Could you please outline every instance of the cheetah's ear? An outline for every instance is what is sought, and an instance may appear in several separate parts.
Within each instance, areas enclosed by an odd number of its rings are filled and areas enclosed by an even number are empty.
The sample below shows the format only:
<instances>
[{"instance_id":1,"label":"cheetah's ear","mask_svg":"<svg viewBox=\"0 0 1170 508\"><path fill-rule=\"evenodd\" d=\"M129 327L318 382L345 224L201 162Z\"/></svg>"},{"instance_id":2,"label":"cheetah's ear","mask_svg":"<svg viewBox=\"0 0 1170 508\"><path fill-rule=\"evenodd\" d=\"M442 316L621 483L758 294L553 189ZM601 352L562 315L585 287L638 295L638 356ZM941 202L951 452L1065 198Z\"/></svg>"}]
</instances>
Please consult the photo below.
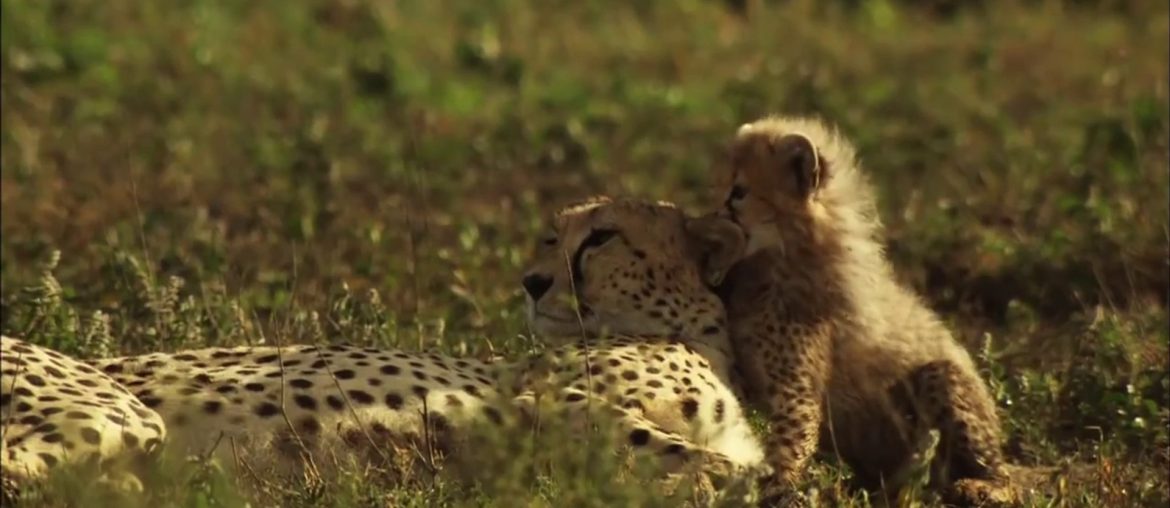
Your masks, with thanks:
<instances>
[{"instance_id":1,"label":"cheetah's ear","mask_svg":"<svg viewBox=\"0 0 1170 508\"><path fill-rule=\"evenodd\" d=\"M696 255L704 282L713 287L721 284L728 271L743 255L746 249L746 238L740 227L728 219L709 214L698 218L687 218L686 229L691 251Z\"/></svg>"},{"instance_id":2,"label":"cheetah's ear","mask_svg":"<svg viewBox=\"0 0 1170 508\"><path fill-rule=\"evenodd\" d=\"M770 149L773 156L779 165L779 170L791 175L794 180L797 196L801 199L809 199L821 186L824 180L826 168L816 146L808 137L801 134L789 134L770 142Z\"/></svg>"}]
</instances>

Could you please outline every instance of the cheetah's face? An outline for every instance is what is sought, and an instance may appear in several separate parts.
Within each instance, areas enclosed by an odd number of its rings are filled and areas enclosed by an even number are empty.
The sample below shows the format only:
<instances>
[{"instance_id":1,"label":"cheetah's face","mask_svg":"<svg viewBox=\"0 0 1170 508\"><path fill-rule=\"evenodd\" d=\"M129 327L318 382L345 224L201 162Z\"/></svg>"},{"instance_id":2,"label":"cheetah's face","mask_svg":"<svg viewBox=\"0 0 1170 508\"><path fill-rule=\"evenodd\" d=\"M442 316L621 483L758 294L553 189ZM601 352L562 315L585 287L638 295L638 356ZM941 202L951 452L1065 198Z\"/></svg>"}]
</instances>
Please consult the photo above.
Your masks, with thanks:
<instances>
[{"instance_id":1,"label":"cheetah's face","mask_svg":"<svg viewBox=\"0 0 1170 508\"><path fill-rule=\"evenodd\" d=\"M530 324L534 330L544 335L576 337L609 333L632 334L667 334L680 332L687 321L685 310L697 301L716 298L709 288L721 281L724 273L742 254L744 242L742 232L728 220L715 217L689 218L671 204L598 199L561 210L554 219L551 233L541 240L534 259L522 282L527 295Z\"/></svg>"},{"instance_id":2,"label":"cheetah's face","mask_svg":"<svg viewBox=\"0 0 1170 508\"><path fill-rule=\"evenodd\" d=\"M812 142L803 134L779 132L748 124L741 127L731 147L725 169L721 171L722 204L721 213L743 227L748 238L747 254L752 254L760 248L780 243L779 228L781 224L793 225L793 219L807 215L823 175L823 161Z\"/></svg>"}]
</instances>

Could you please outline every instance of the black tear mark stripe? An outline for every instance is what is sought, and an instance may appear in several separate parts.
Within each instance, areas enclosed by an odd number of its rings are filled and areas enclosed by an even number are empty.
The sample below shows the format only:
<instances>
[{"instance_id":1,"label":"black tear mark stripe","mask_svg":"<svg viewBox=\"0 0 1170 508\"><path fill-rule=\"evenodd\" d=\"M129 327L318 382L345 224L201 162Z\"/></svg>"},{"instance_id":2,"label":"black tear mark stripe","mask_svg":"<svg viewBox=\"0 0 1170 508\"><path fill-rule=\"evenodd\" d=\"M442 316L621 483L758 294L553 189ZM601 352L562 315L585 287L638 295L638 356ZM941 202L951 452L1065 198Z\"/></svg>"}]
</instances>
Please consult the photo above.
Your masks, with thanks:
<instances>
[{"instance_id":1,"label":"black tear mark stripe","mask_svg":"<svg viewBox=\"0 0 1170 508\"><path fill-rule=\"evenodd\" d=\"M612 229L594 229L578 247L572 258L571 267L571 276L575 285L583 283L583 272L581 264L581 260L585 252L589 249L599 247L603 245L614 237L623 238L619 231Z\"/></svg>"}]
</instances>

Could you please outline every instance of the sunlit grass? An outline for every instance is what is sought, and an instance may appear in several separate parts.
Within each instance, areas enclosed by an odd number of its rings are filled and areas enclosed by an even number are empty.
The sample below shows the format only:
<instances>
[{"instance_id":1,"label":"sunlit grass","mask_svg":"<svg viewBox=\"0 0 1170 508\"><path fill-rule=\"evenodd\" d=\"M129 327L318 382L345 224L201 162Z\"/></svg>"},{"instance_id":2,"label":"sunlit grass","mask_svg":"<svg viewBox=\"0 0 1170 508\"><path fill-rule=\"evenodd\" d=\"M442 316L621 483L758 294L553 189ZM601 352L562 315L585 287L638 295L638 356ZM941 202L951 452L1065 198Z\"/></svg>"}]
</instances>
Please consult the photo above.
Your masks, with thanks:
<instances>
[{"instance_id":1,"label":"sunlit grass","mask_svg":"<svg viewBox=\"0 0 1170 508\"><path fill-rule=\"evenodd\" d=\"M1033 506L1166 505L1168 493L1168 244L1170 16L1165 2L986 2L953 9L890 1L604 2L314 0L273 4L211 0L132 2L0 0L0 212L0 328L71 354L102 355L254 341L330 341L471 355L514 354L539 348L525 326L518 276L548 210L591 193L624 193L675 201L698 212L712 205L710 170L735 126L770 112L821 114L854 140L876 184L898 275L925 294L978 356L1006 415L1009 456L1019 464L1062 468ZM177 461L149 480L144 505L233 506L252 495L290 505L508 505L619 505L673 502L650 494L643 483L615 481L616 462L593 450L580 457L567 450L562 473L527 469L528 450L484 454L484 468L509 472L472 486L443 477L396 483L357 474L335 482L240 493L210 465ZM848 472L821 464L805 490L845 506L864 502L844 487ZM83 475L37 492L30 505L69 505L91 480Z\"/></svg>"}]
</instances>

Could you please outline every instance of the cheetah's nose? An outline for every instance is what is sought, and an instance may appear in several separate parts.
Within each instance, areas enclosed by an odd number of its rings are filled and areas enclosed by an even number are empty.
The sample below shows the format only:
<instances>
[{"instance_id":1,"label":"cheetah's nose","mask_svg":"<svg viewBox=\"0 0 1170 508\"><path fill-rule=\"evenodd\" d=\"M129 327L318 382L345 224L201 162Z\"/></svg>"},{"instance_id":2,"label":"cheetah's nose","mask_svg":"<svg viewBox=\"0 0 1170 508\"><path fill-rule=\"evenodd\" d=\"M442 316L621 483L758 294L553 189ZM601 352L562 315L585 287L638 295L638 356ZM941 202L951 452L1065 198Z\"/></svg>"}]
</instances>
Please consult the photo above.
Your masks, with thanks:
<instances>
[{"instance_id":1,"label":"cheetah's nose","mask_svg":"<svg viewBox=\"0 0 1170 508\"><path fill-rule=\"evenodd\" d=\"M522 284L526 291L531 297L533 301L538 301L548 290L552 286L553 278L538 274L529 274L522 279Z\"/></svg>"}]
</instances>

